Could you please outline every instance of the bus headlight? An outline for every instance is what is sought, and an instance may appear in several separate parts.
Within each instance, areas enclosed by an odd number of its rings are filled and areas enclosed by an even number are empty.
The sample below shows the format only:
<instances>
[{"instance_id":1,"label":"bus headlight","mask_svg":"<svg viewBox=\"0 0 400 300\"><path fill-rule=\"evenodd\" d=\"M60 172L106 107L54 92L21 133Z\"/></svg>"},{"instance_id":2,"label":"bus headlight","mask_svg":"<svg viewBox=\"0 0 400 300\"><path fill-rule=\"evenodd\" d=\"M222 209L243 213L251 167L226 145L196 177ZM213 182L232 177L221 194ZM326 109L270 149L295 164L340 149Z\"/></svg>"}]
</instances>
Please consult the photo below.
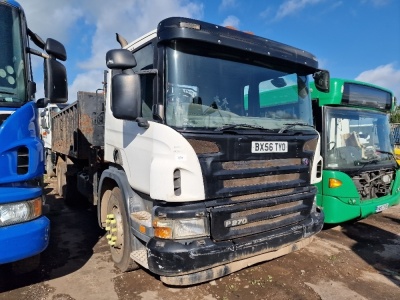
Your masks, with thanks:
<instances>
[{"instance_id":1,"label":"bus headlight","mask_svg":"<svg viewBox=\"0 0 400 300\"><path fill-rule=\"evenodd\" d=\"M20 202L3 204L0 205L0 227L20 223L25 222L34 219L38 217L42 214L42 199L43 198L39 197L32 200Z\"/></svg>"},{"instance_id":2,"label":"bus headlight","mask_svg":"<svg viewBox=\"0 0 400 300\"><path fill-rule=\"evenodd\" d=\"M334 178L329 178L329 182L328 184L329 188L337 188L341 186L342 186L342 181L339 180Z\"/></svg>"},{"instance_id":3,"label":"bus headlight","mask_svg":"<svg viewBox=\"0 0 400 300\"><path fill-rule=\"evenodd\" d=\"M207 222L206 218L192 218L190 219L155 219L153 222L154 232L154 236L159 238L168 239L181 239L203 237L209 235L209 231Z\"/></svg>"}]
</instances>

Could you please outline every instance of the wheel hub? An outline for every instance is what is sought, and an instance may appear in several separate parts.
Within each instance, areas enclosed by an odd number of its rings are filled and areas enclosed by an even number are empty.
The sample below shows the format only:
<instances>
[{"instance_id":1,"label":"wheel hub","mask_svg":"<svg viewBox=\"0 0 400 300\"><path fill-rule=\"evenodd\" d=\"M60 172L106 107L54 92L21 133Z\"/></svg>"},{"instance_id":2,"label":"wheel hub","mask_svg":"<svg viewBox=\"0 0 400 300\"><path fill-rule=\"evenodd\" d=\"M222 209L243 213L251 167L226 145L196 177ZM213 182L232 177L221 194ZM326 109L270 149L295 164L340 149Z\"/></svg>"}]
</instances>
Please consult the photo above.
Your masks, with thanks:
<instances>
[{"instance_id":1,"label":"wheel hub","mask_svg":"<svg viewBox=\"0 0 400 300\"><path fill-rule=\"evenodd\" d=\"M111 214L107 214L106 223L106 230L107 232L106 237L109 245L112 247L121 249L123 244L123 234L122 223L120 219L120 214L112 213ZM114 211L119 209L114 207L113 210Z\"/></svg>"}]
</instances>

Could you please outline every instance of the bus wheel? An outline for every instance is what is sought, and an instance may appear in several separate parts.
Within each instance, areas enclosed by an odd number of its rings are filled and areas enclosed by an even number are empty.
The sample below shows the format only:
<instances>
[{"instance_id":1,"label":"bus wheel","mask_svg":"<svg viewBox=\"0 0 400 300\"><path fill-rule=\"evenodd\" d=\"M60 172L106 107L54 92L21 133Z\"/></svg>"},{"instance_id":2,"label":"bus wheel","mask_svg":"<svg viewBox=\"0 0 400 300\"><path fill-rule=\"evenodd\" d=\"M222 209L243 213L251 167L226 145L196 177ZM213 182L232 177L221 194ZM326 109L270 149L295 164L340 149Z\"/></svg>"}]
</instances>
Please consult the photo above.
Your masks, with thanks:
<instances>
[{"instance_id":1,"label":"bus wheel","mask_svg":"<svg viewBox=\"0 0 400 300\"><path fill-rule=\"evenodd\" d=\"M106 227L107 233L106 237L110 246L111 255L116 267L118 267L123 272L131 271L139 267L130 257L131 248L130 245L130 235L129 226L121 191L118 187L114 187L110 194L109 192L110 197L108 201Z\"/></svg>"}]
</instances>

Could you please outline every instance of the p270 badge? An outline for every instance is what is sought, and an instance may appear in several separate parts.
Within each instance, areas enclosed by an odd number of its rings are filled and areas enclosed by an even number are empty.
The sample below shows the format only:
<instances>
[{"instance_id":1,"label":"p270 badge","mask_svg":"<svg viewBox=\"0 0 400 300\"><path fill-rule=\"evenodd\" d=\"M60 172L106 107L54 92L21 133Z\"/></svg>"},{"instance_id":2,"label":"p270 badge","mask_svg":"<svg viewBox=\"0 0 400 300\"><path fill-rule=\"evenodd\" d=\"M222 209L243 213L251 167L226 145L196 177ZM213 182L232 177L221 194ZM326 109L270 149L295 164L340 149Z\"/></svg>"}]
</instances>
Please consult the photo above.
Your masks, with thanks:
<instances>
[{"instance_id":1,"label":"p270 badge","mask_svg":"<svg viewBox=\"0 0 400 300\"><path fill-rule=\"evenodd\" d=\"M231 219L224 221L224 227L229 228L227 227L232 227L247 224L248 222L248 221L246 217L242 218L234 219Z\"/></svg>"}]
</instances>

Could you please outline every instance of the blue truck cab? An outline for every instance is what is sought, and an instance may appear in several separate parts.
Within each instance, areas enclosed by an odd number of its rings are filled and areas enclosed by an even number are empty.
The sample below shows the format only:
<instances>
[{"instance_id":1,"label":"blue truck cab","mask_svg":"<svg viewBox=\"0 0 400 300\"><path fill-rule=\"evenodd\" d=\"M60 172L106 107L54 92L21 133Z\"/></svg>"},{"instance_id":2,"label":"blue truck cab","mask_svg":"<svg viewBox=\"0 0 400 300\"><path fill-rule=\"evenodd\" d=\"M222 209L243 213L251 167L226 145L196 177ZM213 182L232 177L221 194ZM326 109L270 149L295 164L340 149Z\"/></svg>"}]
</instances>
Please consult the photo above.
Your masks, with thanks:
<instances>
[{"instance_id":1,"label":"blue truck cab","mask_svg":"<svg viewBox=\"0 0 400 300\"><path fill-rule=\"evenodd\" d=\"M66 52L64 46L56 40L49 39L45 42L28 28L22 7L15 1L0 0L0 154L0 264L13 263L31 259L38 262L37 256L47 247L49 241L50 223L48 218L44 215L45 207L45 196L43 192L44 156L43 143L40 136L38 110L45 107L49 103L63 103L67 101L67 79L64 65L57 60L66 60ZM44 88L45 98L35 101L36 84L33 80L31 65L31 54L44 58ZM31 48L29 38L42 51Z\"/></svg>"}]
</instances>

